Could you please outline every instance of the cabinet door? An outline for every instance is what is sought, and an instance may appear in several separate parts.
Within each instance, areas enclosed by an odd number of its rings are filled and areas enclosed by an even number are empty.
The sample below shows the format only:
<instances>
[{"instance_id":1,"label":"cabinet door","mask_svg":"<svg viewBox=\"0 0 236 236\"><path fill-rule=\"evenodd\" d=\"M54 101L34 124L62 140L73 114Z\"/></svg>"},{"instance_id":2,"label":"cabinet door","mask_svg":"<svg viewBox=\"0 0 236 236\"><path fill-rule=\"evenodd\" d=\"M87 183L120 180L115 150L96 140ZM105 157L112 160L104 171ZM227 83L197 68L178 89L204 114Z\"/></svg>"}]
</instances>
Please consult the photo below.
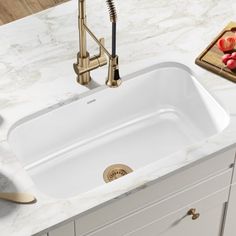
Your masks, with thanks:
<instances>
[{"instance_id":1,"label":"cabinet door","mask_svg":"<svg viewBox=\"0 0 236 236\"><path fill-rule=\"evenodd\" d=\"M232 236L236 234L236 226L235 222L236 210L236 157L235 159L234 170L233 172L232 185L231 187L229 201L228 201L226 214L225 221L225 225L224 232L223 236Z\"/></svg>"},{"instance_id":2,"label":"cabinet door","mask_svg":"<svg viewBox=\"0 0 236 236\"><path fill-rule=\"evenodd\" d=\"M126 236L142 236L146 235L151 236L182 236L186 235L197 236L201 235L204 236L221 236L226 203L225 203L224 199L223 192L222 192L201 201L181 210L178 211L162 219L153 222L141 228L127 234ZM193 206L200 215L197 219L193 220L191 215L186 214ZM211 204L214 202L215 204Z\"/></svg>"},{"instance_id":3,"label":"cabinet door","mask_svg":"<svg viewBox=\"0 0 236 236\"><path fill-rule=\"evenodd\" d=\"M236 235L236 218L235 220L236 212L236 184L234 184L231 189L229 201L227 208L226 215L225 227L223 236L232 236Z\"/></svg>"}]
</instances>

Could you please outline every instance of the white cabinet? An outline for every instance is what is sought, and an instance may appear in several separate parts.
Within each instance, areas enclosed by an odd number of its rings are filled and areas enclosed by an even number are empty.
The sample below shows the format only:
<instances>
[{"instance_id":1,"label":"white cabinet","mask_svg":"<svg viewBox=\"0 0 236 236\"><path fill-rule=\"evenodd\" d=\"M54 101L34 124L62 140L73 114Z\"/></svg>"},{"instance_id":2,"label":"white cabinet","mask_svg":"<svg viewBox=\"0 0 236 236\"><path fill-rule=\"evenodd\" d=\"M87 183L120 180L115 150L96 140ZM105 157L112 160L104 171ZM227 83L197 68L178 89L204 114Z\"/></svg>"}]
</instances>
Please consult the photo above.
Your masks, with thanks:
<instances>
[{"instance_id":1,"label":"white cabinet","mask_svg":"<svg viewBox=\"0 0 236 236\"><path fill-rule=\"evenodd\" d=\"M232 187L228 204L226 214L226 220L224 229L224 233L223 236L232 236L236 235L236 184L233 186Z\"/></svg>"},{"instance_id":2,"label":"white cabinet","mask_svg":"<svg viewBox=\"0 0 236 236\"><path fill-rule=\"evenodd\" d=\"M231 236L236 235L236 197L236 166L234 168L232 179L232 183L228 201L227 206L225 221L224 230L223 236ZM236 165L236 161L235 161L235 165ZM234 159L236 160L236 158Z\"/></svg>"}]
</instances>

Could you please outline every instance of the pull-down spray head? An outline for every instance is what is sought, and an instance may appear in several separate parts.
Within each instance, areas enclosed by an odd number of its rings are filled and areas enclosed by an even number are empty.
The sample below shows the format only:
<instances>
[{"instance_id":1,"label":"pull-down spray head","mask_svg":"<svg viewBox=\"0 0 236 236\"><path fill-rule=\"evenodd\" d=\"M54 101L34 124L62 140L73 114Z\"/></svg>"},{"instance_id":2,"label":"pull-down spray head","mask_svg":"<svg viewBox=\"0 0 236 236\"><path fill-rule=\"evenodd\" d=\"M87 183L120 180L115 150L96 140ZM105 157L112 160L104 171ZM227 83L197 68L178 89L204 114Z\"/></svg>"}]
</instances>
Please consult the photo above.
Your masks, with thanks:
<instances>
[{"instance_id":1,"label":"pull-down spray head","mask_svg":"<svg viewBox=\"0 0 236 236\"><path fill-rule=\"evenodd\" d=\"M116 8L114 2L114 0L106 0L107 5L109 10L110 18L111 23L112 21L112 56L109 61L109 66L108 79L106 82L107 85L111 87L118 87L121 83L121 79L119 73L118 61L118 57L116 54L116 29L117 15Z\"/></svg>"}]
</instances>

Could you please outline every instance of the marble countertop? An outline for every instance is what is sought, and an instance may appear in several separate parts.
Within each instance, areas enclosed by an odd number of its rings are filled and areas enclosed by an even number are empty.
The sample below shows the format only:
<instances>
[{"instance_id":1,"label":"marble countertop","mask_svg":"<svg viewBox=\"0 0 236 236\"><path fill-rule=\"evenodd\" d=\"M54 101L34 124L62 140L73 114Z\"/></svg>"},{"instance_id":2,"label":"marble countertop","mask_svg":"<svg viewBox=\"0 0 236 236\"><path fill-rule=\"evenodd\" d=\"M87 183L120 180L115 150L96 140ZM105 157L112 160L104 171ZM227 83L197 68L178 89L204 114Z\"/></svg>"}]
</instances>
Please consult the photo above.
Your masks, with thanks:
<instances>
[{"instance_id":1,"label":"marble countertop","mask_svg":"<svg viewBox=\"0 0 236 236\"><path fill-rule=\"evenodd\" d=\"M92 208L122 195L164 175L172 173L178 169L223 149L228 148L236 143L236 84L230 82L204 70L194 64L194 60L228 22L236 20L236 0L158 0L149 0L143 1L135 0L117 1L119 14L118 37L118 53L120 57L122 75L128 74L140 68L163 61L177 61L188 65L194 72L199 80L219 102L223 106L230 116L230 124L223 132L177 153L161 162L146 167L130 176L100 187L92 191L67 199L54 199L41 193L34 184L10 149L7 142L7 135L10 128L15 122L24 117L37 111L72 98L88 90L88 88L79 86L75 82L75 76L72 66L78 50L77 9L77 0L69 2L42 12L0 27L0 191L25 191L35 194L38 200L35 205L17 205L0 201L0 231L3 236L30 236L61 222L74 217ZM107 44L110 45L110 24L104 0L88 1L88 23L98 36L106 36ZM96 47L90 40L89 46L95 53ZM96 80L101 84L105 82Z\"/></svg>"}]
</instances>

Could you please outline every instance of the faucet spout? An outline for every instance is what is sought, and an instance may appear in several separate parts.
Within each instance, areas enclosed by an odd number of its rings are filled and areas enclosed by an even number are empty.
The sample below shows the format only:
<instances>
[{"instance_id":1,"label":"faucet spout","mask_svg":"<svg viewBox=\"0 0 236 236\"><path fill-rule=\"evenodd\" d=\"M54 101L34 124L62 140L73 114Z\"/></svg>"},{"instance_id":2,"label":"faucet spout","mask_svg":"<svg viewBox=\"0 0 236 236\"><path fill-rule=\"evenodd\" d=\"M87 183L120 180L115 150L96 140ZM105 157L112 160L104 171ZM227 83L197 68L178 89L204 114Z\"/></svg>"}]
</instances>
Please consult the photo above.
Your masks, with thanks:
<instances>
[{"instance_id":1,"label":"faucet spout","mask_svg":"<svg viewBox=\"0 0 236 236\"><path fill-rule=\"evenodd\" d=\"M86 23L86 11L85 0L78 0L79 4L79 51L77 55L77 63L74 63L74 70L77 75L77 80L79 84L85 85L89 84L91 80L90 71L94 70L107 64L107 59L105 55L109 58L108 74L107 78L106 83L109 87L118 87L121 83L121 79L119 74L118 61L118 57L116 54L116 25L117 17L115 5L113 0L106 0L109 10L110 16L110 20L112 23L112 51L111 53L106 49L104 39L98 39L89 28ZM91 57L87 49L87 38L86 40L87 32L99 46L100 50L99 54Z\"/></svg>"}]
</instances>

